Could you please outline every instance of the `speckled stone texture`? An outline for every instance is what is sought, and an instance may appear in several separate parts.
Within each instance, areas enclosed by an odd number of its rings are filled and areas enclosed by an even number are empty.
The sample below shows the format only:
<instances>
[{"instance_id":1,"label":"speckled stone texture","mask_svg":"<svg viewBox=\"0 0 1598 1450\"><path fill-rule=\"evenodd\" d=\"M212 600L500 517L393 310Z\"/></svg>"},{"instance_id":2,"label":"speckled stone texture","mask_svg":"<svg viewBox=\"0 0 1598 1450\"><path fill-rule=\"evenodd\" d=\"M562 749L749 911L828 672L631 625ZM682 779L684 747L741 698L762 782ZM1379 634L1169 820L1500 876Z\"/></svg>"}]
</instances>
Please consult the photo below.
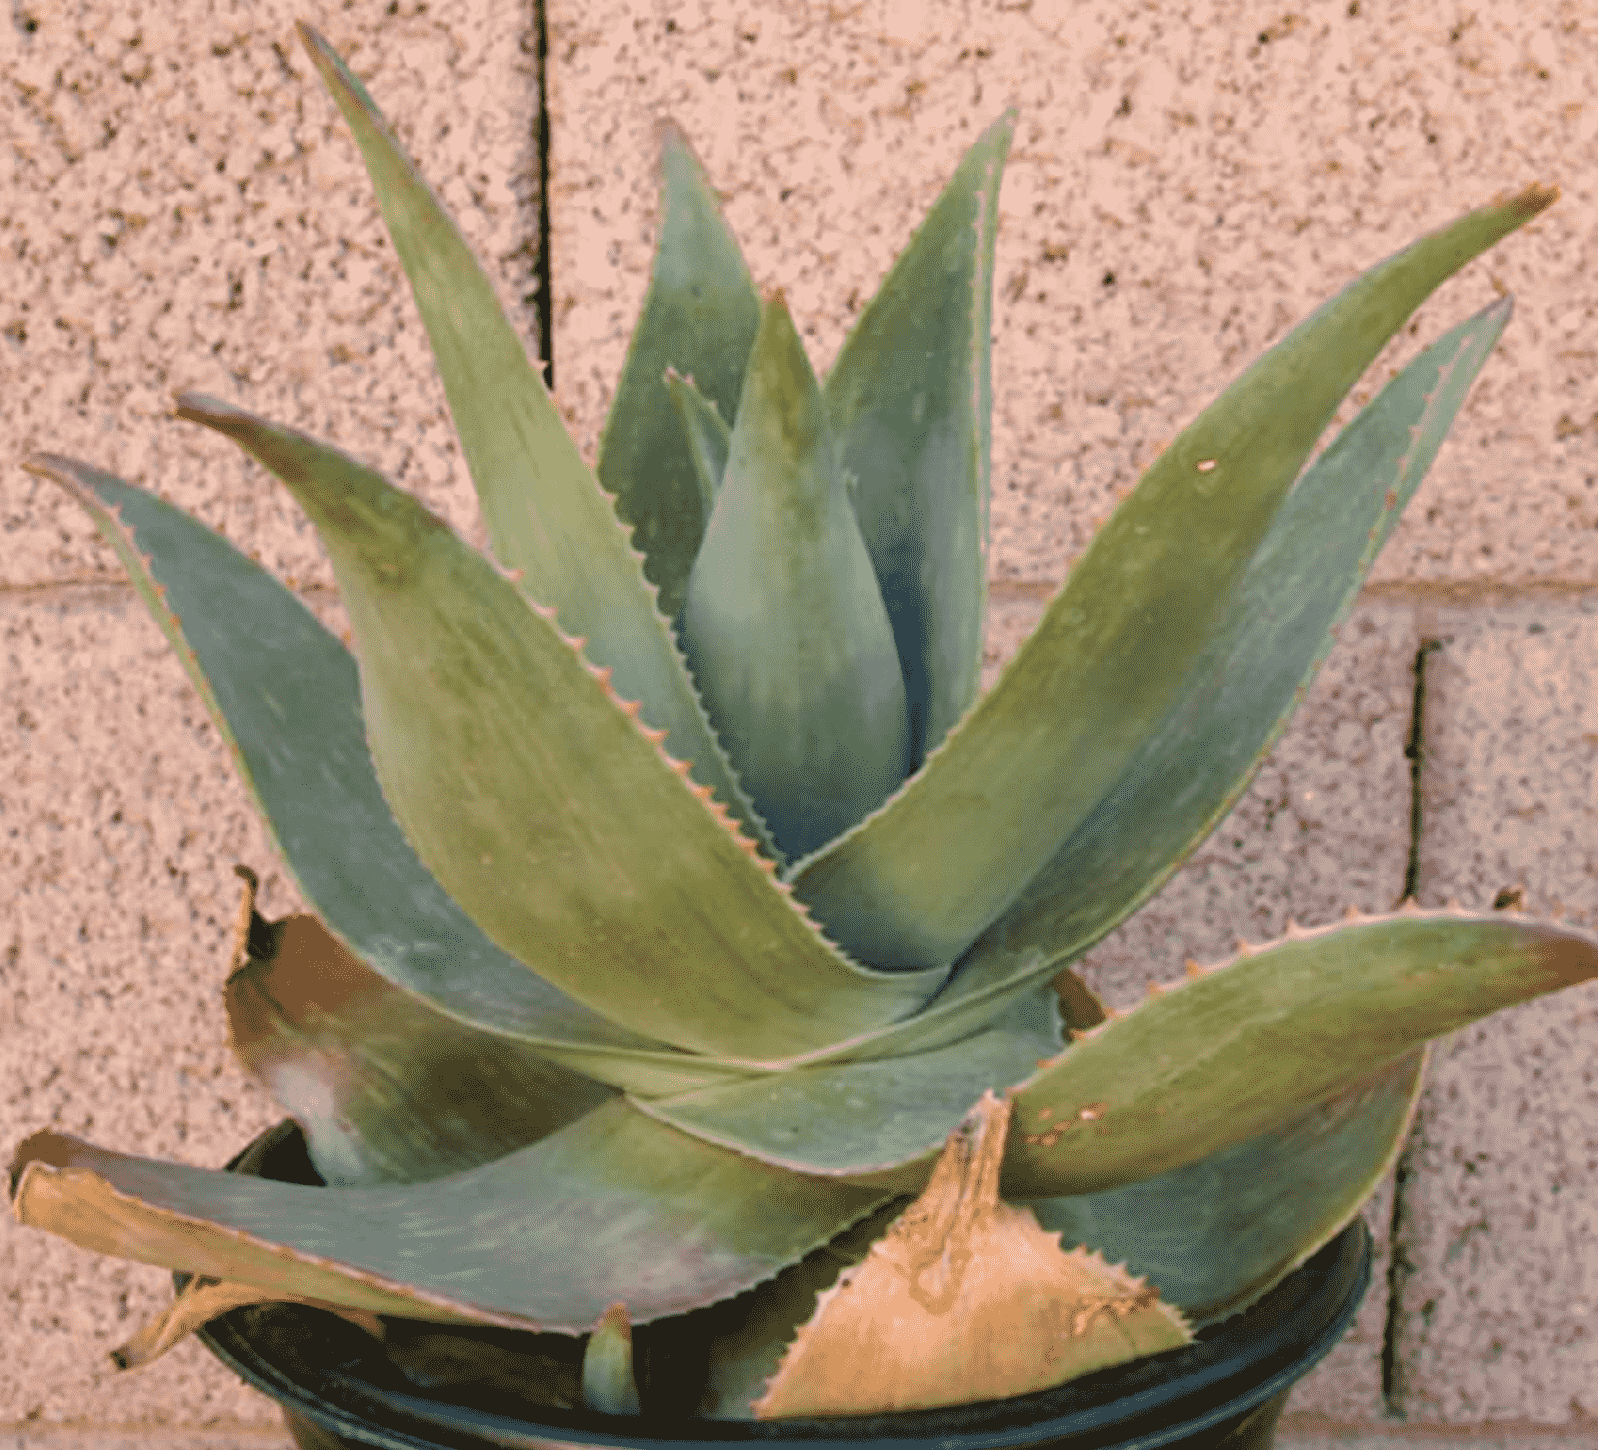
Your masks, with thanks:
<instances>
[{"instance_id":1,"label":"speckled stone texture","mask_svg":"<svg viewBox=\"0 0 1598 1450\"><path fill-rule=\"evenodd\" d=\"M673 115L704 157L761 286L783 285L817 371L828 369L852 321L971 140L1012 101L1022 115L1001 198L994 328L992 595L985 684L1022 640L1117 495L1243 366L1360 271L1491 196L1539 179L1565 188L1559 204L1441 289L1354 389L1332 432L1423 344L1508 289L1514 316L1301 711L1230 818L1145 909L1091 953L1083 970L1112 1003L1285 926L1394 904L1407 860L1410 670L1423 637L1452 637L1430 661L1421 901L1482 903L1518 883L1531 910L1598 916L1592 849L1598 415L1595 25L1576 0L1494 0L1470 10L1361 1L1266 12L1255 6L927 0L551 3L549 8L556 398L591 459L644 290L654 237L653 121ZM483 534L428 348L353 142L293 35L302 13L346 56L455 215L524 337L533 340L538 184L532 0L303 6L282 0L17 0L1 29L0 410L9 447L0 460L0 695L0 1142L50 1124L123 1150L216 1167L281 1112L227 1054L220 995L239 859L259 869L268 916L302 907L182 669L81 510L15 461L36 448L76 455L161 492L290 580L333 628L342 628L326 557L288 494L221 437L170 418L172 393L191 386L323 436L376 464L479 544ZM1597 1283L1593 994L1586 989L1532 1004L1438 1045L1407 1161L1395 1244L1392 1182L1366 1206L1379 1250L1374 1286L1351 1335L1296 1393L1278 1443L1315 1447L1415 1438L1485 1445L1593 1445ZM281 1450L278 1414L191 1341L136 1375L115 1376L104 1354L169 1297L166 1273L86 1253L0 1216L0 1450ZM1393 1267L1393 1405L1411 1424L1386 1421L1381 1378Z\"/></svg>"}]
</instances>

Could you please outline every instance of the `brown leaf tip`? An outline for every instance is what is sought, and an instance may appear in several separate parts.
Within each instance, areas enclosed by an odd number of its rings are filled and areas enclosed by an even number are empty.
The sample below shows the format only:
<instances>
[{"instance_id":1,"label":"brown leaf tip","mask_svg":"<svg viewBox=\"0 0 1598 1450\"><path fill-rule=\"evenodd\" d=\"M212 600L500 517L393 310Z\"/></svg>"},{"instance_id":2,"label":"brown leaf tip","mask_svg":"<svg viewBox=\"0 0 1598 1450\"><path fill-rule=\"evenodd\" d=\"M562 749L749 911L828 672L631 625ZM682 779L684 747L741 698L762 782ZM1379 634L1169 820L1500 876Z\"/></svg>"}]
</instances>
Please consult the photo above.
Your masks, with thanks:
<instances>
[{"instance_id":1,"label":"brown leaf tip","mask_svg":"<svg viewBox=\"0 0 1598 1450\"><path fill-rule=\"evenodd\" d=\"M1560 198L1561 190L1557 185L1549 186L1539 183L1533 183L1511 198L1509 204L1518 212L1528 218L1536 216Z\"/></svg>"},{"instance_id":2,"label":"brown leaf tip","mask_svg":"<svg viewBox=\"0 0 1598 1450\"><path fill-rule=\"evenodd\" d=\"M85 1145L78 1139L47 1129L36 1132L21 1142L15 1151L9 1172L11 1196L15 1197L23 1173L30 1164L37 1163L49 1168L64 1169L75 1166L80 1162L79 1151Z\"/></svg>"}]
</instances>

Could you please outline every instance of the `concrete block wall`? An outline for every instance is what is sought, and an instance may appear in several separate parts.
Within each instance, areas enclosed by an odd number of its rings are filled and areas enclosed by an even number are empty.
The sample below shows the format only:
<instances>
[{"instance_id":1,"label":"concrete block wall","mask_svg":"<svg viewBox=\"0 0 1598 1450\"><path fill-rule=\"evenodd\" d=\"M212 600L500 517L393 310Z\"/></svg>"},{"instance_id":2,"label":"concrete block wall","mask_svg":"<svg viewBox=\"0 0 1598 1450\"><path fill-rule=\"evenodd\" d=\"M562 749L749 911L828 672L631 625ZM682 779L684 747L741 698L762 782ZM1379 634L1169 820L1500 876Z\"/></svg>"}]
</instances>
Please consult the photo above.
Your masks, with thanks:
<instances>
[{"instance_id":1,"label":"concrete block wall","mask_svg":"<svg viewBox=\"0 0 1598 1450\"><path fill-rule=\"evenodd\" d=\"M1245 364L1364 268L1496 193L1539 179L1563 186L1562 201L1440 290L1363 379L1327 437L1429 340L1508 289L1517 310L1304 706L1238 809L1157 899L1087 958L1087 975L1112 1004L1246 939L1394 904L1410 857L1408 734L1421 641L1445 642L1427 658L1419 899L1483 905L1517 885L1529 910L1598 924L1591 832L1598 642L1598 284L1594 283L1597 25L1565 0L1434 8L1337 0L1290 11L1240 4L706 2L552 0L548 14L556 397L591 458L646 283L653 237L652 119L674 115L705 158L760 285L782 285L819 373L974 135L1012 101L1022 114L1001 197L995 306L992 585L986 683L1025 636L1113 499ZM302 13L345 54L447 202L536 350L537 104L533 0L227 6L216 0L17 0L0 36L0 119L11 159L0 216L0 410L4 410L0 816L0 1139L51 1125L124 1150L215 1167L282 1113L229 1059L220 996L239 860L260 870L267 916L302 908L179 664L78 508L16 463L35 448L78 455L162 493L258 556L337 628L341 610L314 533L283 490L221 438L169 418L172 393L195 386L324 436L376 463L480 545L475 505L424 337L353 144L292 33ZM1598 1088L1598 991L1587 987L1514 1010L1438 1044L1401 1172L1367 1207L1381 1257L1355 1331L1295 1394L1281 1441L1309 1445L1406 1438L1598 1446ZM191 1342L135 1375L114 1375L104 1354L170 1296L163 1271L100 1258L0 1221L0 1446L243 1448L287 1444L274 1409Z\"/></svg>"}]
</instances>

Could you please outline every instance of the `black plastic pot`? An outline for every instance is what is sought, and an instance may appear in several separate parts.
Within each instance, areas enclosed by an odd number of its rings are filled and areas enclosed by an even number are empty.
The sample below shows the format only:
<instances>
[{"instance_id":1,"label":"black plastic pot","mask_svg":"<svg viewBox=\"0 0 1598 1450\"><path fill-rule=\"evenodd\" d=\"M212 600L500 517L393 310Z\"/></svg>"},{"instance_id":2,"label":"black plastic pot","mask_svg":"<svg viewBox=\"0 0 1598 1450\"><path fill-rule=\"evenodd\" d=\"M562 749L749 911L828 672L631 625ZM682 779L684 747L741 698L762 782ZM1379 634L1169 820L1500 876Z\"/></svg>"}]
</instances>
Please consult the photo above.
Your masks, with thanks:
<instances>
[{"instance_id":1,"label":"black plastic pot","mask_svg":"<svg viewBox=\"0 0 1598 1450\"><path fill-rule=\"evenodd\" d=\"M770 1443L777 1450L811 1441L823 1450L994 1450L1058 1446L1079 1450L1149 1450L1157 1446L1212 1450L1267 1450L1290 1389L1344 1337L1369 1283L1371 1242L1362 1220L1358 1220L1242 1315L1202 1330L1189 1346L1083 1377L1051 1390L999 1401L917 1412L818 1419L723 1422L684 1413L638 1417L528 1406L496 1390L453 1385L420 1390L395 1361L387 1345L331 1312L295 1305L250 1306L219 1316L198 1332L202 1342L242 1379L277 1401L301 1450L367 1447L395 1450L474 1450L508 1446L553 1450L551 1442L655 1450L724 1450ZM321 1185L297 1125L288 1120L256 1140L226 1168L281 1181ZM646 1403L650 1384L675 1386L686 1377L671 1355L682 1334L651 1337L652 1325L635 1329L634 1350ZM485 1328L463 1330L467 1342L523 1352L538 1345L580 1354L580 1341ZM690 1370L681 1386L684 1406L698 1403ZM191 1276L174 1274L179 1291Z\"/></svg>"}]
</instances>

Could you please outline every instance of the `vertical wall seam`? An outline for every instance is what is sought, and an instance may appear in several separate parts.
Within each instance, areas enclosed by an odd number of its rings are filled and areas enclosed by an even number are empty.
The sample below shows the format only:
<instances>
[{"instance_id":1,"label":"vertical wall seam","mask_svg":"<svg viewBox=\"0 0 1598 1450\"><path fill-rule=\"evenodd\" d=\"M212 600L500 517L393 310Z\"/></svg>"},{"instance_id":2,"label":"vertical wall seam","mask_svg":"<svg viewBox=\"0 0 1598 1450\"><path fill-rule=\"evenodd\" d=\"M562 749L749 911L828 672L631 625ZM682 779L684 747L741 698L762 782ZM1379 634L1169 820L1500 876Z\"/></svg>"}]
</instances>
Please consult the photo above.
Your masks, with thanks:
<instances>
[{"instance_id":1,"label":"vertical wall seam","mask_svg":"<svg viewBox=\"0 0 1598 1450\"><path fill-rule=\"evenodd\" d=\"M1395 1163L1393 1199L1388 1231L1387 1299L1381 1358L1381 1392L1386 1417L1398 1420L1405 1419L1400 1386L1397 1343L1403 1288L1412 1268L1402 1244L1406 1189L1411 1177L1410 1144L1416 1127L1412 1122L1409 1136ZM1403 752L1410 763L1409 845L1404 883L1396 906L1417 895L1422 824L1422 774L1424 758L1425 671L1427 656L1441 649L1448 639L1422 638L1413 663L1414 683L1410 732Z\"/></svg>"},{"instance_id":2,"label":"vertical wall seam","mask_svg":"<svg viewBox=\"0 0 1598 1450\"><path fill-rule=\"evenodd\" d=\"M548 37L546 0L534 0L534 21L536 36L537 131L537 162L539 174L537 276L538 345L545 386L553 394L554 382L552 280L551 274L550 141L548 66Z\"/></svg>"}]
</instances>

